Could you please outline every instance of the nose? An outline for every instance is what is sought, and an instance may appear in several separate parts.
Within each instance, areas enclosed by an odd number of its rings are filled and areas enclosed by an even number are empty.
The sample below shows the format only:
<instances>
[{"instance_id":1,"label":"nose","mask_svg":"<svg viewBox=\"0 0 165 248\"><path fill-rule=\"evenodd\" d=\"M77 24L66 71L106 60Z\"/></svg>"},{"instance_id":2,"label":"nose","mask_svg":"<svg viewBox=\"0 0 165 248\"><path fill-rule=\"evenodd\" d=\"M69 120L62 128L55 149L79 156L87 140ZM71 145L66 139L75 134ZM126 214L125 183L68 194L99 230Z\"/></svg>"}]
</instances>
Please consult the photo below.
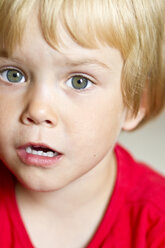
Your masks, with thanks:
<instances>
[{"instance_id":1,"label":"nose","mask_svg":"<svg viewBox=\"0 0 165 248\"><path fill-rule=\"evenodd\" d=\"M41 92L36 94L35 92L28 94L29 95L24 98L28 99L24 101L26 101L25 107L22 113L21 118L22 123L26 125L40 125L49 127L53 127L57 125L57 114L56 114L52 105L50 95L45 93L42 94Z\"/></svg>"}]
</instances>

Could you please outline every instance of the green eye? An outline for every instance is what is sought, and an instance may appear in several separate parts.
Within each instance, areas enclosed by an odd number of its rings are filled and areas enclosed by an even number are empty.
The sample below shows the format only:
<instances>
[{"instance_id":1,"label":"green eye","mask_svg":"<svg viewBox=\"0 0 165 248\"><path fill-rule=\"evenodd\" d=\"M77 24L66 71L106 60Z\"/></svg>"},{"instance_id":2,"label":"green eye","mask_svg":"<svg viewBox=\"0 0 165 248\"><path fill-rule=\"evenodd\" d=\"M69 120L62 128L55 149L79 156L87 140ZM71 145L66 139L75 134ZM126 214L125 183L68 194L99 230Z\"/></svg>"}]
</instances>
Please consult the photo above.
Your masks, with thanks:
<instances>
[{"instance_id":1,"label":"green eye","mask_svg":"<svg viewBox=\"0 0 165 248\"><path fill-rule=\"evenodd\" d=\"M87 79L79 76L75 76L77 77L73 77L71 81L72 85L75 89L83 89L87 87L88 81Z\"/></svg>"},{"instance_id":2,"label":"green eye","mask_svg":"<svg viewBox=\"0 0 165 248\"><path fill-rule=\"evenodd\" d=\"M92 84L92 82L86 78L82 76L75 76L71 78L67 81L67 84L68 86L78 90L82 90L86 88L89 88Z\"/></svg>"},{"instance_id":3,"label":"green eye","mask_svg":"<svg viewBox=\"0 0 165 248\"><path fill-rule=\"evenodd\" d=\"M1 72L0 73L1 76L3 80L4 80L11 83L20 83L25 82L25 78L23 74L18 70L14 69L7 69Z\"/></svg>"}]
</instances>

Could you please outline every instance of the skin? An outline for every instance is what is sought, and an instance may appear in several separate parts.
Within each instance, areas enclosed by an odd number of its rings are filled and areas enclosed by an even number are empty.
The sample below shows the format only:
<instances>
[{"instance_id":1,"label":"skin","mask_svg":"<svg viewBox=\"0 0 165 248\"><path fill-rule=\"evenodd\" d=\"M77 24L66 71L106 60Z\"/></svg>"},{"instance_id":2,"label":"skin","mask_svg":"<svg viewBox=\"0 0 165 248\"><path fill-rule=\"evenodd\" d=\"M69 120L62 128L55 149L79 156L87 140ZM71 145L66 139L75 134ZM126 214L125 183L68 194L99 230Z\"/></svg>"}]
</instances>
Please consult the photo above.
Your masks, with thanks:
<instances>
[{"instance_id":1,"label":"skin","mask_svg":"<svg viewBox=\"0 0 165 248\"><path fill-rule=\"evenodd\" d=\"M6 58L0 57L0 156L4 163L12 172L18 180L16 187L16 195L19 208L26 227L34 244L39 247L60 247L82 247L89 241L102 217L113 189L116 176L116 164L113 149L120 132L126 123L126 112L123 102L121 91L121 76L123 61L119 51L113 48L100 46L97 50L84 48L75 43L62 29L58 30L63 34L63 39L65 46L61 47L59 52L48 45L42 36L36 19L32 25L28 24L20 46L16 47L11 57ZM34 166L28 166L21 161L17 155L17 147L29 142L44 143L62 153L62 157L56 164L49 168L42 168ZM25 76L25 82L14 83L8 82L4 76L7 68L11 67L22 72ZM76 75L80 75L89 79L87 89L77 90L72 87L69 80ZM49 233L49 240L45 234L51 225L53 231ZM90 223L87 228L86 223L90 217ZM75 238L75 230L78 230Z\"/></svg>"}]
</instances>

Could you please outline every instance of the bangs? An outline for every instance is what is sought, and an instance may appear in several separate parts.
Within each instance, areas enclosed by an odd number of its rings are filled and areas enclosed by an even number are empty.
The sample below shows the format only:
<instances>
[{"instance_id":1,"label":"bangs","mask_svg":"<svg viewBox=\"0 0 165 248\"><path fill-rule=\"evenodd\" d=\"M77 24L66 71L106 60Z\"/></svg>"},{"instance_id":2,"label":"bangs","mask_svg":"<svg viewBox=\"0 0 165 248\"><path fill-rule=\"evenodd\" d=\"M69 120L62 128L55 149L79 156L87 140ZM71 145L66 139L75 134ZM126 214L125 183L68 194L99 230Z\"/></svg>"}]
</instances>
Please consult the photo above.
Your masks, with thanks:
<instances>
[{"instance_id":1,"label":"bangs","mask_svg":"<svg viewBox=\"0 0 165 248\"><path fill-rule=\"evenodd\" d=\"M34 6L36 1L34 0L27 1L23 0L16 0L18 1L10 0L1 0L0 3L0 41L2 49L4 49L10 54L12 53L16 46L20 44L22 39L25 28L27 22L30 21L31 14L34 8Z\"/></svg>"},{"instance_id":2,"label":"bangs","mask_svg":"<svg viewBox=\"0 0 165 248\"><path fill-rule=\"evenodd\" d=\"M56 1L52 0L49 1L41 1L40 10L40 19L41 27L44 36L47 42L53 47L58 48L63 42L63 38L58 31L58 23L60 23L66 32L75 42L81 46L92 49L97 48L101 45L107 45L116 48L121 51L123 57L126 57L129 49L132 47L136 37L133 31L134 27L135 27L133 23L121 16L125 13L124 6L126 4L119 4L113 1L102 0L100 5L100 0L70 0L66 1L60 0ZM130 8L130 14L134 18ZM49 3L50 7L46 7ZM128 6L126 6L127 10L128 13Z\"/></svg>"},{"instance_id":3,"label":"bangs","mask_svg":"<svg viewBox=\"0 0 165 248\"><path fill-rule=\"evenodd\" d=\"M124 58L127 57L128 53L135 42L136 36L133 30L135 26L135 19L131 7L126 2L121 4L120 2L103 0L100 5L100 0L57 0L41 0L38 2L34 0L27 1L23 0L7 0L9 1L2 0L0 4L0 29L2 46L6 48L8 52L12 52L16 45L21 43L21 42L26 25L30 21L32 16L37 12L40 25L45 40L53 47L58 50L62 43L63 45L63 38L59 31L58 26L60 24L66 32L75 42L84 47L89 48L97 48L101 45L107 45L116 48L120 50ZM124 14L126 10L129 18L124 18ZM130 22L130 17L134 20Z\"/></svg>"}]
</instances>

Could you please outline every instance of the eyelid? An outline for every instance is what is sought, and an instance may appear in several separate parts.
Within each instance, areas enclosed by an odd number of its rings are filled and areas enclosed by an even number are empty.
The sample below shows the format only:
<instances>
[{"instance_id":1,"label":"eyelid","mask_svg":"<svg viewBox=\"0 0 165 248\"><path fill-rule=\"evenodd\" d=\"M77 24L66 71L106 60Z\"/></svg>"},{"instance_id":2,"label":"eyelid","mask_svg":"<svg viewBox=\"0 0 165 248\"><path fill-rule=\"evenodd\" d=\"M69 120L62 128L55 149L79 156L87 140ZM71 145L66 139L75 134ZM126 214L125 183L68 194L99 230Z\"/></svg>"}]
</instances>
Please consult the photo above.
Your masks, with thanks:
<instances>
[{"instance_id":1,"label":"eyelid","mask_svg":"<svg viewBox=\"0 0 165 248\"><path fill-rule=\"evenodd\" d=\"M77 72L73 73L71 73L71 74L68 78L67 80L71 79L73 77L82 77L90 81L92 82L90 83L96 84L96 79L88 74L87 73L79 72L75 73Z\"/></svg>"},{"instance_id":2,"label":"eyelid","mask_svg":"<svg viewBox=\"0 0 165 248\"><path fill-rule=\"evenodd\" d=\"M15 66L4 66L0 68L0 73L2 73L8 70L15 70L22 74L25 79L24 83L25 82L27 81L27 77L23 70ZM12 84L12 83L5 80L0 76L1 80L2 80L10 84Z\"/></svg>"},{"instance_id":3,"label":"eyelid","mask_svg":"<svg viewBox=\"0 0 165 248\"><path fill-rule=\"evenodd\" d=\"M13 66L2 66L4 67L0 67L0 72L2 72L6 70L11 70L9 69L13 70L12 69L17 71L23 74L24 77L26 77L24 71L21 69L17 67Z\"/></svg>"},{"instance_id":4,"label":"eyelid","mask_svg":"<svg viewBox=\"0 0 165 248\"><path fill-rule=\"evenodd\" d=\"M93 81L93 80L90 79L89 76L87 76L81 73L77 73L77 74L72 75L66 80L65 84L71 88L76 91L84 91L91 87L91 86L95 84ZM74 88L71 82L71 81L74 77L78 77L86 79L88 82L88 86L84 88L80 89L78 89ZM70 85L67 84L68 82L69 84Z\"/></svg>"}]
</instances>

